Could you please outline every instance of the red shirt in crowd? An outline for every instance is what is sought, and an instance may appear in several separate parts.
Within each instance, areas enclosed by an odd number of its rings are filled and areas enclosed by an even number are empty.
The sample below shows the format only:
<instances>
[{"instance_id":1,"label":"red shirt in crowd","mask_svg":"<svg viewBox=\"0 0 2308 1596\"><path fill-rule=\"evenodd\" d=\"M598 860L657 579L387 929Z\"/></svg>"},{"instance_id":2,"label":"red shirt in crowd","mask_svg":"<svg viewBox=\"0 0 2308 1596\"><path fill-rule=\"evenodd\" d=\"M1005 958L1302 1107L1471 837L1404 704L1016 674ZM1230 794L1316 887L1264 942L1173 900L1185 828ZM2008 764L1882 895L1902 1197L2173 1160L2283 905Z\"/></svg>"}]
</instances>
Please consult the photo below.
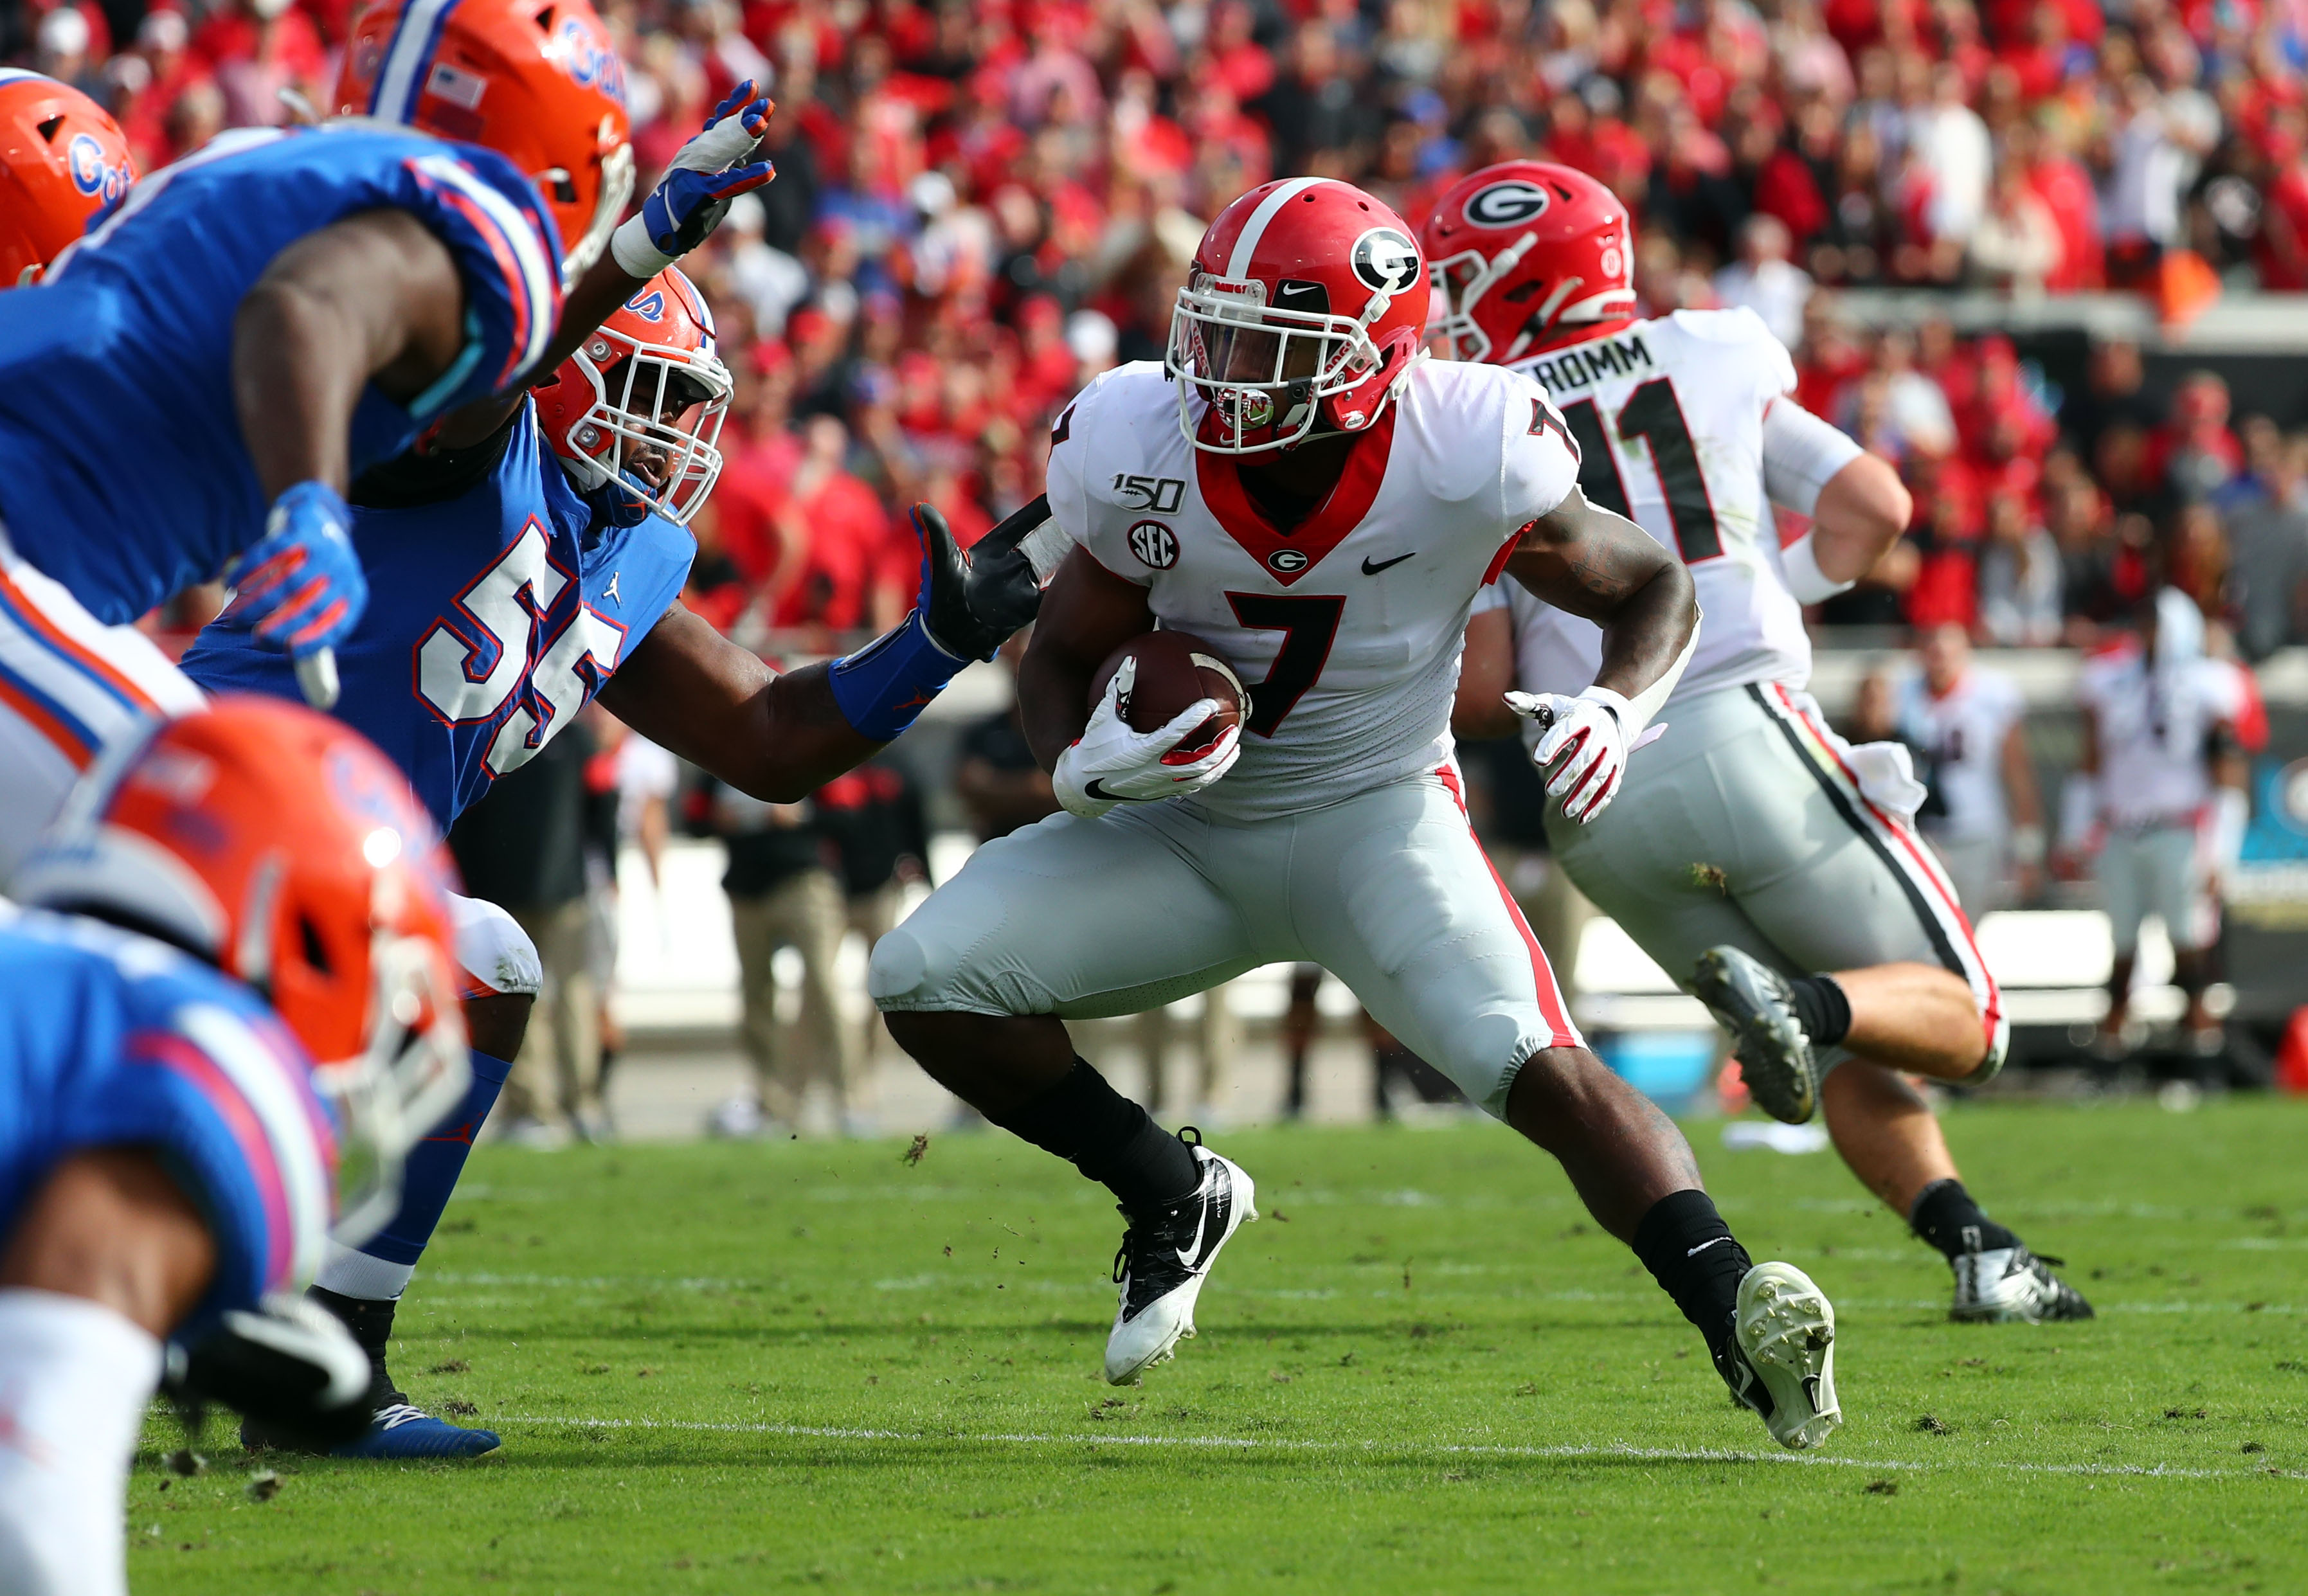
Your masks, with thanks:
<instances>
[{"instance_id":1,"label":"red shirt in crowd","mask_svg":"<svg viewBox=\"0 0 2308 1596\"><path fill-rule=\"evenodd\" d=\"M2060 264L2045 278L2045 290L2054 293L2096 290L2105 287L2105 261L2097 193L2088 172L2073 157L2054 155L2038 159L2028 171L2030 188L2049 211L2063 246Z\"/></svg>"},{"instance_id":2,"label":"red shirt in crowd","mask_svg":"<svg viewBox=\"0 0 2308 1596\"><path fill-rule=\"evenodd\" d=\"M805 531L807 544L798 572L772 608L770 623L779 628L818 624L840 631L867 623L869 591L886 560L891 522L877 495L863 481L842 470L827 473L814 489L790 497L791 519Z\"/></svg>"},{"instance_id":3,"label":"red shirt in crowd","mask_svg":"<svg viewBox=\"0 0 2308 1596\"><path fill-rule=\"evenodd\" d=\"M2253 252L2263 287L2271 291L2294 292L2308 290L2308 158L2297 157L2269 184L2264 200L2262 224Z\"/></svg>"}]
</instances>

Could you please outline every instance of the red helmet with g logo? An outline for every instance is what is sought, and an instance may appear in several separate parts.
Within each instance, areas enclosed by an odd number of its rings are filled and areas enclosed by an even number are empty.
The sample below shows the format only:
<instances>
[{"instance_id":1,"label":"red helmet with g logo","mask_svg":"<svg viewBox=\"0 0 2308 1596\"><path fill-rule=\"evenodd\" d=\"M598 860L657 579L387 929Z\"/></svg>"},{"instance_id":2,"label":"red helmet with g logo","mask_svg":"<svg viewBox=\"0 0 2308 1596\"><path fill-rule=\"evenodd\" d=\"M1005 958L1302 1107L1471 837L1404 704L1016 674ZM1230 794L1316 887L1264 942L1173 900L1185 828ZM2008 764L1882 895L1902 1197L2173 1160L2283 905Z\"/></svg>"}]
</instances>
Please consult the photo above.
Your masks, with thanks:
<instances>
[{"instance_id":1,"label":"red helmet with g logo","mask_svg":"<svg viewBox=\"0 0 2308 1596\"><path fill-rule=\"evenodd\" d=\"M35 280L60 251L82 236L90 216L123 197L137 175L123 133L111 116L82 92L52 78L22 69L0 68L0 289Z\"/></svg>"},{"instance_id":2,"label":"red helmet with g logo","mask_svg":"<svg viewBox=\"0 0 2308 1596\"><path fill-rule=\"evenodd\" d=\"M653 511L685 526L710 492L723 464L717 442L733 388L730 374L717 356L712 316L702 296L678 268L667 266L584 339L550 382L533 389L540 426L570 475L586 491L616 478L640 492Z\"/></svg>"},{"instance_id":3,"label":"red helmet with g logo","mask_svg":"<svg viewBox=\"0 0 2308 1596\"><path fill-rule=\"evenodd\" d=\"M1636 311L1632 232L1625 208L1604 184L1573 167L1520 159L1487 167L1467 176L1442 195L1421 234L1435 287L1436 317L1430 330L1450 358L1508 365L1567 338L1589 336L1598 326L1631 319Z\"/></svg>"},{"instance_id":4,"label":"red helmet with g logo","mask_svg":"<svg viewBox=\"0 0 2308 1596\"><path fill-rule=\"evenodd\" d=\"M1202 236L1174 312L1166 367L1178 385L1181 426L1197 449L1234 455L1293 446L1316 433L1357 432L1374 424L1418 358L1431 289L1418 245L1399 216L1369 193L1337 179L1297 177L1262 184L1228 204Z\"/></svg>"},{"instance_id":5,"label":"red helmet with g logo","mask_svg":"<svg viewBox=\"0 0 2308 1596\"><path fill-rule=\"evenodd\" d=\"M600 256L632 194L633 170L623 67L607 30L588 0L379 0L359 14L348 41L334 100L337 114L370 116L496 150L508 158L536 184L555 221L565 249L562 279L567 287Z\"/></svg>"}]
</instances>

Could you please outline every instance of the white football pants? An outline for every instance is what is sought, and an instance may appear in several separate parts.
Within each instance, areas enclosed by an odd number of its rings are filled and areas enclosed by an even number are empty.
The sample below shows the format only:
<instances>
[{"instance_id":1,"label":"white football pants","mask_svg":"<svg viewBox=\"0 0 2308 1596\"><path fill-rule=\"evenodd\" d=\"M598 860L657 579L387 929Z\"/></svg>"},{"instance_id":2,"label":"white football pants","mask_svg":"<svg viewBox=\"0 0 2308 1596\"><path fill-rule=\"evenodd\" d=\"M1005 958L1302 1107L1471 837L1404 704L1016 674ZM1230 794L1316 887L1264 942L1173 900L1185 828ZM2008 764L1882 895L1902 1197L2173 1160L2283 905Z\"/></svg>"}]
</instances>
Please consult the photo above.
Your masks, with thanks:
<instances>
[{"instance_id":1,"label":"white football pants","mask_svg":"<svg viewBox=\"0 0 2308 1596\"><path fill-rule=\"evenodd\" d=\"M1515 1073L1539 1049L1583 1046L1539 946L1472 836L1454 769L1447 767L1290 817L1244 822L1219 820L1187 799L1118 808L1096 821L1061 813L988 844L874 949L869 988L881 1009L1090 1017L1132 1014L1210 987L1266 963L1315 961L1347 982L1376 1020L1491 1113L1502 1115Z\"/></svg>"},{"instance_id":2,"label":"white football pants","mask_svg":"<svg viewBox=\"0 0 2308 1596\"><path fill-rule=\"evenodd\" d=\"M2010 1038L1998 990L1947 876L1908 819L1858 773L1856 751L1829 729L1808 696L1772 684L1722 688L1669 707L1665 735L1631 758L1623 790L1605 815L1583 828L1547 815L1548 836L1571 878L1676 981L1688 987L1701 953L1727 943L1790 975L1847 970L1894 962L1938 964L1967 980L1982 1017L1985 1077L2000 1068ZM1823 1062L1849 1056L1838 1048Z\"/></svg>"}]
</instances>

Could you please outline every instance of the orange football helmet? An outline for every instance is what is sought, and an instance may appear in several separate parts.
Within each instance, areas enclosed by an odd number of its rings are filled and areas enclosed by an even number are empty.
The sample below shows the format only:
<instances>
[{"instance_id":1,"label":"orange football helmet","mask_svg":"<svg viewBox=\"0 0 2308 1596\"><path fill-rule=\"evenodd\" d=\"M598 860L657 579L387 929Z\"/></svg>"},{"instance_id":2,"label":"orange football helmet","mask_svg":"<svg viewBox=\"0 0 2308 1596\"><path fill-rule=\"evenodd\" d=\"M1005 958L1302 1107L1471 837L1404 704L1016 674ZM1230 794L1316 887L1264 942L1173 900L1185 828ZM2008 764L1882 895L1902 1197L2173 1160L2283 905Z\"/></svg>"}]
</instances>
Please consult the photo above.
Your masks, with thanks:
<instances>
[{"instance_id":1,"label":"orange football helmet","mask_svg":"<svg viewBox=\"0 0 2308 1596\"><path fill-rule=\"evenodd\" d=\"M445 895L455 880L441 840L402 777L371 743L343 724L289 701L229 695L110 751L79 784L44 845L22 865L10 889L22 901L60 911L95 914L185 948L258 991L313 1056L314 1088L337 1113L340 1145L338 1240L355 1245L392 1215L406 1152L460 1102L469 1078Z\"/></svg>"},{"instance_id":2,"label":"orange football helmet","mask_svg":"<svg viewBox=\"0 0 2308 1596\"><path fill-rule=\"evenodd\" d=\"M357 16L347 44L335 98L337 114L368 116L492 149L508 157L538 185L564 241L564 285L572 284L603 252L632 195L634 171L622 64L606 27L588 0L378 0Z\"/></svg>"},{"instance_id":3,"label":"orange football helmet","mask_svg":"<svg viewBox=\"0 0 2308 1596\"><path fill-rule=\"evenodd\" d=\"M52 78L22 69L0 68L0 289L33 281L65 247L82 236L91 215L121 199L138 175L122 131L108 114L80 90Z\"/></svg>"},{"instance_id":4,"label":"orange football helmet","mask_svg":"<svg viewBox=\"0 0 2308 1596\"><path fill-rule=\"evenodd\" d=\"M712 314L701 295L678 268L668 267L653 278L583 342L550 382L533 389L540 425L571 476L584 491L619 477L667 519L685 526L710 493L724 462L717 445L732 390L731 374L717 357Z\"/></svg>"}]
</instances>

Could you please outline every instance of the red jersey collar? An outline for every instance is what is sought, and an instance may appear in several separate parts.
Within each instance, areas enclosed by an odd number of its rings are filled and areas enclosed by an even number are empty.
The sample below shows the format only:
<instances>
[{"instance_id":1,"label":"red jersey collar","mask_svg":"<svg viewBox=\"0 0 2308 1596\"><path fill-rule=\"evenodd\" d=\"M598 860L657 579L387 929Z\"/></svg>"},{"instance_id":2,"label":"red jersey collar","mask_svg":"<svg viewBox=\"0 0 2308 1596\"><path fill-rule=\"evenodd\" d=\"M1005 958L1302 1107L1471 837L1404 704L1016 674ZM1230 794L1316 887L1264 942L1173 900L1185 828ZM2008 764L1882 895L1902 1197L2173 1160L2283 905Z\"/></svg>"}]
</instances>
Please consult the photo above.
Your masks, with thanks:
<instances>
[{"instance_id":1,"label":"red jersey collar","mask_svg":"<svg viewBox=\"0 0 2308 1596\"><path fill-rule=\"evenodd\" d=\"M1290 533L1279 531L1260 511L1241 481L1236 457L1196 450L1197 484L1202 498L1224 530L1285 588L1313 570L1361 523L1376 498L1390 462L1397 406L1390 403L1372 425L1365 429L1348 455L1341 476L1324 501Z\"/></svg>"}]
</instances>

